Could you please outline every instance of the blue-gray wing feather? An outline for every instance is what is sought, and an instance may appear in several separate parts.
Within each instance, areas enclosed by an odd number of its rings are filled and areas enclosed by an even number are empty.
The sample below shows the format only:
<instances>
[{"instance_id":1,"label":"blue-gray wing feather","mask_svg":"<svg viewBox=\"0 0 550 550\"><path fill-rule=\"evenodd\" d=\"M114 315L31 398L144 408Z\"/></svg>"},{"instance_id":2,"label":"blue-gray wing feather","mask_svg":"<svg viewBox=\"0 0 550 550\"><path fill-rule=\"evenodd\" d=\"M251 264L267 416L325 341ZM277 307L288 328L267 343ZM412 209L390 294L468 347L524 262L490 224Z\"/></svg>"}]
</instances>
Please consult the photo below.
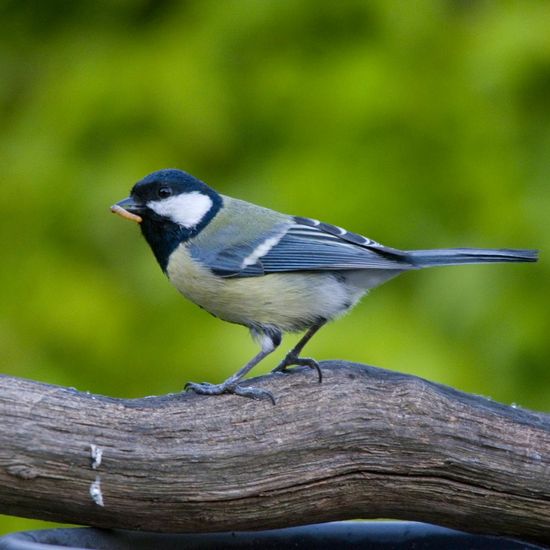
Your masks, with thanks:
<instances>
[{"instance_id":1,"label":"blue-gray wing feather","mask_svg":"<svg viewBox=\"0 0 550 550\"><path fill-rule=\"evenodd\" d=\"M304 271L332 271L358 269L373 269L404 270L415 268L407 259L404 252L383 246L363 236L348 232L338 227L305 218L294 218L294 223L283 229L282 237L280 226L271 233L264 234L256 239L205 252L202 247L190 248L193 255L216 274L223 277L253 277L273 273ZM251 263L250 259L259 246L275 236L277 242Z\"/></svg>"},{"instance_id":2,"label":"blue-gray wing feather","mask_svg":"<svg viewBox=\"0 0 550 550\"><path fill-rule=\"evenodd\" d=\"M244 265L244 261L261 243L265 241L265 236L261 239L227 247L210 250L205 250L203 246L190 245L190 251L192 256L203 265L209 268L212 272L221 277L249 277L260 276L265 274L264 268L257 262L251 265Z\"/></svg>"},{"instance_id":3,"label":"blue-gray wing feather","mask_svg":"<svg viewBox=\"0 0 550 550\"><path fill-rule=\"evenodd\" d=\"M295 235L292 229L267 254L258 260L266 273L290 271L325 270L376 269L406 269L409 264L402 258L391 253L385 253L381 250L368 246L359 246L328 235L325 237L320 234L313 234L307 237L302 231Z\"/></svg>"}]
</instances>

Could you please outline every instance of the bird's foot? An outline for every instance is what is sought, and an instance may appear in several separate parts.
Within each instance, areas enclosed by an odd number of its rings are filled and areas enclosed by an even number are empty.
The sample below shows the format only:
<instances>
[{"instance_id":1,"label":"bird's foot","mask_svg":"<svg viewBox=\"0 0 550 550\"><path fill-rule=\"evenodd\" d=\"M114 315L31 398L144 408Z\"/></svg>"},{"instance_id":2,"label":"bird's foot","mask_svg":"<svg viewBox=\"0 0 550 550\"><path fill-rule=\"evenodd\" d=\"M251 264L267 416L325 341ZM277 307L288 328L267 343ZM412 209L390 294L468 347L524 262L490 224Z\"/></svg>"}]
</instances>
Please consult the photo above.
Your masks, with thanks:
<instances>
[{"instance_id":1,"label":"bird's foot","mask_svg":"<svg viewBox=\"0 0 550 550\"><path fill-rule=\"evenodd\" d=\"M233 394L258 400L267 399L271 401L275 406L276 402L274 396L270 391L252 386L243 386L233 383L227 384L225 383L217 384L188 382L183 389L186 391L192 391L201 395L212 395Z\"/></svg>"},{"instance_id":2,"label":"bird's foot","mask_svg":"<svg viewBox=\"0 0 550 550\"><path fill-rule=\"evenodd\" d=\"M317 371L319 383L322 383L322 372L318 362L314 358L300 357L290 352L272 372L273 373L281 372L282 373L288 373L293 372L287 368L294 365L301 366L307 366Z\"/></svg>"}]
</instances>

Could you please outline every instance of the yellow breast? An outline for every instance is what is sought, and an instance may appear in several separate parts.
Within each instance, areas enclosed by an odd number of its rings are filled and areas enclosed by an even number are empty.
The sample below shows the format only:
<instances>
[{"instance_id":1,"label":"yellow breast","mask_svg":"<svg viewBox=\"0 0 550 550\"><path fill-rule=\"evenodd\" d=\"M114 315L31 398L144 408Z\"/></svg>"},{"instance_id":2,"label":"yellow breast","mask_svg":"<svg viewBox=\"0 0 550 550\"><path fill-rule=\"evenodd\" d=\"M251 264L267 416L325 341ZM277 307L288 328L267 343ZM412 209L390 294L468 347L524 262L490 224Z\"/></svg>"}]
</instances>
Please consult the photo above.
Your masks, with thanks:
<instances>
[{"instance_id":1,"label":"yellow breast","mask_svg":"<svg viewBox=\"0 0 550 550\"><path fill-rule=\"evenodd\" d=\"M168 277L180 292L189 299L214 315L224 320L248 326L261 325L273 325L284 331L298 331L306 328L321 318L330 319L342 313L351 306L350 297L346 291L330 273L279 273L257 277L235 278L223 278L215 276L210 270L196 262L190 255L186 246L182 244L171 256L167 268ZM360 298L353 296L353 302Z\"/></svg>"}]
</instances>

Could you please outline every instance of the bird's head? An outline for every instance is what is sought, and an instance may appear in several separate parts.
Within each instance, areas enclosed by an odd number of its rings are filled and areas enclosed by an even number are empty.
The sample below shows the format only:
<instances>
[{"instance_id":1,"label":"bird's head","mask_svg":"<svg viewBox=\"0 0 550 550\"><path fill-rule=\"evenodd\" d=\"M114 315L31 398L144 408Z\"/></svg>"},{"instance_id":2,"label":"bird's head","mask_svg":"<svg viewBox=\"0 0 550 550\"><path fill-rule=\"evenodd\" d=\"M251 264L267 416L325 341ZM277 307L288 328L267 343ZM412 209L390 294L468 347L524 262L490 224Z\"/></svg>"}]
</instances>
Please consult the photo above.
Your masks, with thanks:
<instances>
[{"instance_id":1,"label":"bird's head","mask_svg":"<svg viewBox=\"0 0 550 550\"><path fill-rule=\"evenodd\" d=\"M169 254L181 243L198 234L212 219L222 207L222 198L218 193L201 181L187 173L176 169L163 169L150 174L135 184L132 189L129 197L117 203L111 207L112 212L139 223L143 234L156 256L163 269L165 269Z\"/></svg>"}]
</instances>

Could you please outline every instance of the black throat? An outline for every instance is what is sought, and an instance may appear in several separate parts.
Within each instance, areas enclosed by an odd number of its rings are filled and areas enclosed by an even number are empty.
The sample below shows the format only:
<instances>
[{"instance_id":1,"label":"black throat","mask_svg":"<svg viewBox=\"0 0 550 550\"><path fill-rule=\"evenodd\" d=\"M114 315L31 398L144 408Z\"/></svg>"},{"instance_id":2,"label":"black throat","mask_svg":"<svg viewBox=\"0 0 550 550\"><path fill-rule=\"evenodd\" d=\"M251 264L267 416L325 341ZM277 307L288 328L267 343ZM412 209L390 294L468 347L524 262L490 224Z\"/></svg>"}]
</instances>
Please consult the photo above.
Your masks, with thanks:
<instances>
[{"instance_id":1,"label":"black throat","mask_svg":"<svg viewBox=\"0 0 550 550\"><path fill-rule=\"evenodd\" d=\"M212 206L200 222L195 227L188 228L156 215L144 216L140 226L142 233L152 250L163 272L166 272L168 263L170 256L179 245L191 239L206 227L219 211L223 204L221 196L216 193L208 194L212 202Z\"/></svg>"}]
</instances>

